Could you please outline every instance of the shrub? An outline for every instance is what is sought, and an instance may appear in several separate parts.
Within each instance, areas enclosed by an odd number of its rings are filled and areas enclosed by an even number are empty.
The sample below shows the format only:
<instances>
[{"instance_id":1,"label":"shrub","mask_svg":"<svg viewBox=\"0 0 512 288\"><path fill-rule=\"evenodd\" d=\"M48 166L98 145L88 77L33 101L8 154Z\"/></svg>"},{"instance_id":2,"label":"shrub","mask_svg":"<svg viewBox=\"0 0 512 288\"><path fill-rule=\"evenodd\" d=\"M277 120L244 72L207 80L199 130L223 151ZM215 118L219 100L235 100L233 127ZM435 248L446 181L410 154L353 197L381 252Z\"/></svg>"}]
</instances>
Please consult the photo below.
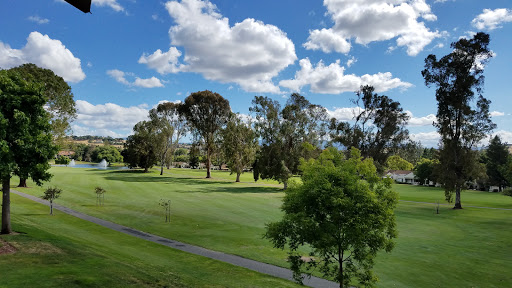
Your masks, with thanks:
<instances>
[{"instance_id":1,"label":"shrub","mask_svg":"<svg viewBox=\"0 0 512 288\"><path fill-rule=\"evenodd\" d=\"M512 196L512 188L508 188L506 189L505 189L502 191L503 195L508 196Z\"/></svg>"}]
</instances>

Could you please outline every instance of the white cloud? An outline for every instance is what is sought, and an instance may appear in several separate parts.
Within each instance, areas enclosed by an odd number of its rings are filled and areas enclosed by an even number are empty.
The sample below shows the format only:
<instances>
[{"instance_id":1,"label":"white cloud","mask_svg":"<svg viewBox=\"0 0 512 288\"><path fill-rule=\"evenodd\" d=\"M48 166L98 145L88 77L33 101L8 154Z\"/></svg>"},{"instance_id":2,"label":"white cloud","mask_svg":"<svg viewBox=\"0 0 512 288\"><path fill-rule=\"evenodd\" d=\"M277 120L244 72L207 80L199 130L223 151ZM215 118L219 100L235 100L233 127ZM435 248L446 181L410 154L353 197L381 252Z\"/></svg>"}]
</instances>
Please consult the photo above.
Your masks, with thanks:
<instances>
[{"instance_id":1,"label":"white cloud","mask_svg":"<svg viewBox=\"0 0 512 288\"><path fill-rule=\"evenodd\" d=\"M512 10L504 8L500 8L502 9L497 9L493 10L489 9L484 9L482 13L478 15L475 19L472 20L471 25L480 30L486 30L490 31L502 27L501 23L512 22Z\"/></svg>"},{"instance_id":2,"label":"white cloud","mask_svg":"<svg viewBox=\"0 0 512 288\"><path fill-rule=\"evenodd\" d=\"M135 80L133 83L134 86L146 88L163 87L165 87L164 86L159 79L153 76L153 77L146 79L142 79L138 77L137 76Z\"/></svg>"},{"instance_id":3,"label":"white cloud","mask_svg":"<svg viewBox=\"0 0 512 288\"><path fill-rule=\"evenodd\" d=\"M327 114L328 114L330 118L336 118L337 120L344 121L350 121L352 120L358 115L364 111L364 109L360 107L352 107L346 108L348 107L344 107L342 108L334 108L336 109L332 111L328 109L327 110Z\"/></svg>"},{"instance_id":4,"label":"white cloud","mask_svg":"<svg viewBox=\"0 0 512 288\"><path fill-rule=\"evenodd\" d=\"M431 132L412 133L411 132L410 137L413 141L420 141L423 146L428 147L438 147L440 138L439 132L433 131Z\"/></svg>"},{"instance_id":5,"label":"white cloud","mask_svg":"<svg viewBox=\"0 0 512 288\"><path fill-rule=\"evenodd\" d=\"M116 104L110 103L94 105L82 100L76 100L77 118L73 123L73 131L75 135L93 135L119 137L125 137L131 134L133 127L136 123L147 119L148 109L140 106L123 107Z\"/></svg>"},{"instance_id":6,"label":"white cloud","mask_svg":"<svg viewBox=\"0 0 512 288\"><path fill-rule=\"evenodd\" d=\"M376 41L384 41L398 37L396 41L398 46L407 46L407 54L414 57L436 38L441 37L441 33L428 29L423 22L418 21L419 17L427 21L434 21L438 18L432 13L429 5L423 0L361 0L357 1L349 0L324 0L324 5L327 9L327 13L335 24L332 28L311 31L307 42L302 45L307 49L314 50L321 50L327 53L332 52L348 53L350 49L350 40L354 39L356 43L364 45Z\"/></svg>"},{"instance_id":7,"label":"white cloud","mask_svg":"<svg viewBox=\"0 0 512 288\"><path fill-rule=\"evenodd\" d=\"M164 87L159 78L153 77L146 79L142 79L138 77L135 77L135 81L131 82L126 79L126 76L135 76L131 73L127 73L117 69L112 69L114 70L109 70L108 69L107 74L116 80L116 81L125 85L132 86L147 88Z\"/></svg>"},{"instance_id":8,"label":"white cloud","mask_svg":"<svg viewBox=\"0 0 512 288\"><path fill-rule=\"evenodd\" d=\"M503 112L495 111L491 111L493 112L490 112L490 116L492 117L496 117L503 116L506 114Z\"/></svg>"},{"instance_id":9,"label":"white cloud","mask_svg":"<svg viewBox=\"0 0 512 288\"><path fill-rule=\"evenodd\" d=\"M381 92L396 88L407 88L413 86L409 82L403 82L397 78L392 78L392 74L389 72L373 74L373 75L366 74L361 76L357 76L353 74L345 74L345 67L340 66L339 60L327 66L321 61L317 63L315 68L307 57L299 61L301 68L295 75L294 79L280 81L279 85L287 88L295 92L299 92L303 86L310 85L310 91L314 93L329 94L339 94L345 92L353 92L359 90L361 85L371 85L375 88L376 92Z\"/></svg>"},{"instance_id":10,"label":"white cloud","mask_svg":"<svg viewBox=\"0 0 512 288\"><path fill-rule=\"evenodd\" d=\"M347 60L346 64L347 68L351 67L353 64L357 62L357 59L353 56L348 60Z\"/></svg>"},{"instance_id":11,"label":"white cloud","mask_svg":"<svg viewBox=\"0 0 512 288\"><path fill-rule=\"evenodd\" d=\"M160 49L156 50L153 54L149 55L145 53L139 58L138 63L142 64L146 64L149 68L154 69L160 74L175 73L179 72L178 62L178 58L182 55L180 51L174 47L170 47L169 51L163 53Z\"/></svg>"},{"instance_id":12,"label":"white cloud","mask_svg":"<svg viewBox=\"0 0 512 288\"><path fill-rule=\"evenodd\" d=\"M228 18L222 16L217 10L216 6L209 1L191 0L166 2L166 8L176 24L169 29L171 45L183 47L184 55L183 64L178 66L176 62L166 61L159 65L153 64L153 69L158 69L164 73L173 72L171 67L178 68L183 72L201 73L206 79L227 83L237 83L244 90L250 92L259 92L280 93L279 89L271 80L297 59L293 42L278 28L250 18L244 20L231 26ZM169 52L163 53L157 51L150 56L144 55L140 58L149 65L151 56L158 58Z\"/></svg>"},{"instance_id":13,"label":"white cloud","mask_svg":"<svg viewBox=\"0 0 512 288\"><path fill-rule=\"evenodd\" d=\"M413 113L410 111L405 111L405 112L410 118L408 122L409 127L410 126L430 126L434 125L432 124L438 121L435 114L430 114L426 116L422 117L414 117Z\"/></svg>"},{"instance_id":14,"label":"white cloud","mask_svg":"<svg viewBox=\"0 0 512 288\"><path fill-rule=\"evenodd\" d=\"M45 18L42 18L36 15L37 16L29 16L27 19L30 21L34 22L38 24L46 24L50 22L50 20Z\"/></svg>"},{"instance_id":15,"label":"white cloud","mask_svg":"<svg viewBox=\"0 0 512 288\"><path fill-rule=\"evenodd\" d=\"M351 48L351 45L348 40L344 37L336 33L333 29L328 29L324 28L320 30L313 30L309 32L308 42L304 43L303 45L306 49L311 50L321 50L325 53L329 53L333 51L345 54L349 52Z\"/></svg>"},{"instance_id":16,"label":"white cloud","mask_svg":"<svg viewBox=\"0 0 512 288\"><path fill-rule=\"evenodd\" d=\"M113 78L118 82L126 85L130 85L130 83L125 77L126 73L117 69L112 69L114 70L109 70L108 69L107 74Z\"/></svg>"},{"instance_id":17,"label":"white cloud","mask_svg":"<svg viewBox=\"0 0 512 288\"><path fill-rule=\"evenodd\" d=\"M495 135L501 136L500 137L503 143L505 143L512 144L512 132L510 131L500 130L495 133Z\"/></svg>"},{"instance_id":18,"label":"white cloud","mask_svg":"<svg viewBox=\"0 0 512 288\"><path fill-rule=\"evenodd\" d=\"M27 63L33 63L41 67L52 70L56 74L62 77L65 81L74 82L81 82L86 76L82 70L81 65L81 59L74 57L72 52L63 45L61 41L52 39L48 35L44 35L35 31L29 34L26 45L20 49L13 49L6 43L0 42L0 67L5 68L10 68Z\"/></svg>"},{"instance_id":19,"label":"white cloud","mask_svg":"<svg viewBox=\"0 0 512 288\"><path fill-rule=\"evenodd\" d=\"M118 12L124 11L124 8L116 1L118 0L92 0L92 4L99 6L107 6Z\"/></svg>"}]
</instances>

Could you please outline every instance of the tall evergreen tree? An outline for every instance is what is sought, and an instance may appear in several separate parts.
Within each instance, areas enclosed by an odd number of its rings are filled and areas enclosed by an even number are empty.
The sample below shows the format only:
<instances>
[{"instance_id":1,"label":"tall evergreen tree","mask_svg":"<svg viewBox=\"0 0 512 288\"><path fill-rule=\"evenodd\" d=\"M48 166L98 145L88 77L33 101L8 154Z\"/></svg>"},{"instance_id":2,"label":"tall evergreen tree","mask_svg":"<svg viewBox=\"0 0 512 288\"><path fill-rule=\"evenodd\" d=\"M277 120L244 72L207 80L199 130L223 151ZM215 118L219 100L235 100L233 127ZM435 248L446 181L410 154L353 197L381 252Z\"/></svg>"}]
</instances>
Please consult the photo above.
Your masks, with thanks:
<instances>
[{"instance_id":1,"label":"tall evergreen tree","mask_svg":"<svg viewBox=\"0 0 512 288\"><path fill-rule=\"evenodd\" d=\"M360 150L364 158L373 158L379 172L383 172L387 158L399 150L406 142L409 138L408 130L405 127L409 117L403 110L399 102L393 100L387 96L374 93L375 89L371 86L362 86L360 91L356 93L358 98L353 101L357 106L364 108L354 117L355 123L353 124L332 118L330 124L330 135L333 142L341 144L346 148L354 147Z\"/></svg>"},{"instance_id":2,"label":"tall evergreen tree","mask_svg":"<svg viewBox=\"0 0 512 288\"><path fill-rule=\"evenodd\" d=\"M207 159L206 164L207 174L206 178L211 178L211 174L210 170L211 164L211 157L214 150L216 133L226 124L229 118L231 111L228 100L222 97L220 94L206 90L193 93L186 98L182 110L189 124L202 139L205 145L205 149L207 153Z\"/></svg>"},{"instance_id":3,"label":"tall evergreen tree","mask_svg":"<svg viewBox=\"0 0 512 288\"><path fill-rule=\"evenodd\" d=\"M440 158L439 172L440 180L444 184L446 200L451 201L454 191L456 196L454 209L461 209L461 191L465 186L466 181L470 179L477 171L476 167L478 163L476 153L473 149L495 126L491 120L489 112L490 100L483 97L484 71L484 66L492 56L492 52L488 48L490 38L488 34L480 32L470 39L463 38L451 44L452 52L438 60L436 56L431 54L425 60L425 68L422 72L426 86L436 86L436 99L438 103L437 120L436 127L441 137Z\"/></svg>"},{"instance_id":4,"label":"tall evergreen tree","mask_svg":"<svg viewBox=\"0 0 512 288\"><path fill-rule=\"evenodd\" d=\"M506 165L510 156L508 149L506 144L501 142L501 138L497 135L492 138L485 154L487 176L489 177L489 183L492 185L498 186L501 192L504 187L509 185L506 175Z\"/></svg>"}]
</instances>

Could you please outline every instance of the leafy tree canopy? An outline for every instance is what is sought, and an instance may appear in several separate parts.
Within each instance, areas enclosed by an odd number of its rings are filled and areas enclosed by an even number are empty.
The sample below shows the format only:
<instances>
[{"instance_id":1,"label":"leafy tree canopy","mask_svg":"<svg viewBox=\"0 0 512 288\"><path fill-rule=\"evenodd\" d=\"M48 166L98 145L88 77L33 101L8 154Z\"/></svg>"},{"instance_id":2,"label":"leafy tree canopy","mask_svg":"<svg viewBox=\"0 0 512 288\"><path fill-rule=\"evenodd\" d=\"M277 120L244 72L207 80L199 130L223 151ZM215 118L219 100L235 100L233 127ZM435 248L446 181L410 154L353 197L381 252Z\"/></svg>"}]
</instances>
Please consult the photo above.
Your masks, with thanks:
<instances>
[{"instance_id":1,"label":"leafy tree canopy","mask_svg":"<svg viewBox=\"0 0 512 288\"><path fill-rule=\"evenodd\" d=\"M75 102L73 98L73 94L69 85L65 82L63 78L57 75L52 70L41 68L34 64L30 63L9 69L18 73L25 81L42 84L42 93L47 99L47 107L50 114L53 135L55 140L61 145L65 135L70 129L70 124L76 117L76 113Z\"/></svg>"},{"instance_id":2,"label":"leafy tree canopy","mask_svg":"<svg viewBox=\"0 0 512 288\"><path fill-rule=\"evenodd\" d=\"M422 72L426 86L436 86L436 99L438 103L437 120L436 127L441 137L441 145L439 153L440 164L438 174L445 188L446 199L450 200L454 191L456 195L454 208L461 209L460 191L465 187L466 181L474 177L478 167L478 158L473 148L497 126L492 123L489 112L489 106L491 102L482 96L484 80L483 72L485 65L492 56L492 51L488 47L490 39L488 34L478 32L470 39L463 38L451 44L452 52L438 60L436 56L431 54L425 60L425 68Z\"/></svg>"},{"instance_id":3,"label":"leafy tree canopy","mask_svg":"<svg viewBox=\"0 0 512 288\"><path fill-rule=\"evenodd\" d=\"M207 168L207 178L211 178L210 170L211 160L211 156L214 149L216 133L226 124L229 118L231 111L228 100L222 97L220 94L206 90L193 93L186 98L181 110L183 115L185 116L189 124L203 140L207 154L206 168Z\"/></svg>"},{"instance_id":4,"label":"leafy tree canopy","mask_svg":"<svg viewBox=\"0 0 512 288\"><path fill-rule=\"evenodd\" d=\"M382 249L389 252L395 243L391 240L397 236L394 212L397 202L397 194L391 190L391 180L379 178L372 160L368 158L363 160L359 151L353 147L350 152L350 157L345 158L344 154L331 147L323 151L317 160L302 161L301 168L302 172L302 184L293 184L287 191L281 208L284 213L282 220L267 225L266 238L270 239L275 247L282 249L289 248L289 260L296 280L301 280L301 269L319 268L322 273L340 283L340 287L349 286L355 278L361 285L372 286L377 280L371 270L378 251ZM309 261L305 261L300 248L304 246L310 248Z\"/></svg>"},{"instance_id":5,"label":"leafy tree canopy","mask_svg":"<svg viewBox=\"0 0 512 288\"><path fill-rule=\"evenodd\" d=\"M9 70L0 70L0 177L2 181L3 198L2 203L2 228L1 233L11 233L10 218L10 179L13 174L27 178L32 178L37 185L42 185L42 181L47 181L52 177L48 171L50 167L48 160L54 157L58 149L53 145L49 115L44 108L47 99L42 92L42 86L37 83L25 81L17 72Z\"/></svg>"},{"instance_id":6,"label":"leafy tree canopy","mask_svg":"<svg viewBox=\"0 0 512 288\"><path fill-rule=\"evenodd\" d=\"M362 86L360 90L356 93L357 99L353 100L354 104L362 108L360 112L354 116L355 123L352 124L332 118L330 122L330 135L333 142L338 143L347 148L355 148L359 149L365 158L373 158L377 167L379 172L383 172L387 158L398 150L409 138L408 130L405 127L409 117L403 110L399 102L393 100L387 96L374 93L375 89L371 86Z\"/></svg>"},{"instance_id":7,"label":"leafy tree canopy","mask_svg":"<svg viewBox=\"0 0 512 288\"><path fill-rule=\"evenodd\" d=\"M414 168L412 164L404 159L397 155L393 155L388 158L386 162L386 167L391 170L411 170Z\"/></svg>"}]
</instances>

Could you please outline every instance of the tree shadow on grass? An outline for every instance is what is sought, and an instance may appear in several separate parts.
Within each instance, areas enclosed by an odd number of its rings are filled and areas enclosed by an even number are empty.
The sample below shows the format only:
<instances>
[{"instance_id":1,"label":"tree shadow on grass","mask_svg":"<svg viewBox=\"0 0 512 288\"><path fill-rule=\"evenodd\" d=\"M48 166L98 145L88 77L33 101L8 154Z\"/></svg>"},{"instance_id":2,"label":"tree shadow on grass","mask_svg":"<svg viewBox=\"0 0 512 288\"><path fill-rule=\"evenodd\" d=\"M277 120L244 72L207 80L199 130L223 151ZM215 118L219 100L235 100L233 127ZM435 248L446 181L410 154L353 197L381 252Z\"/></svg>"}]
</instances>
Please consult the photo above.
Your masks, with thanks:
<instances>
[{"instance_id":1,"label":"tree shadow on grass","mask_svg":"<svg viewBox=\"0 0 512 288\"><path fill-rule=\"evenodd\" d=\"M125 170L123 171L106 171L104 178L107 180L140 183L157 183L169 185L175 185L179 187L184 187L189 186L192 191L188 191L185 189L180 189L174 192L183 193L193 192L208 193L218 192L229 193L278 193L282 191L278 188L274 187L256 186L240 186L240 184L235 182L212 179L188 177L180 177L162 176L151 173L143 173L140 171L135 171Z\"/></svg>"}]
</instances>

